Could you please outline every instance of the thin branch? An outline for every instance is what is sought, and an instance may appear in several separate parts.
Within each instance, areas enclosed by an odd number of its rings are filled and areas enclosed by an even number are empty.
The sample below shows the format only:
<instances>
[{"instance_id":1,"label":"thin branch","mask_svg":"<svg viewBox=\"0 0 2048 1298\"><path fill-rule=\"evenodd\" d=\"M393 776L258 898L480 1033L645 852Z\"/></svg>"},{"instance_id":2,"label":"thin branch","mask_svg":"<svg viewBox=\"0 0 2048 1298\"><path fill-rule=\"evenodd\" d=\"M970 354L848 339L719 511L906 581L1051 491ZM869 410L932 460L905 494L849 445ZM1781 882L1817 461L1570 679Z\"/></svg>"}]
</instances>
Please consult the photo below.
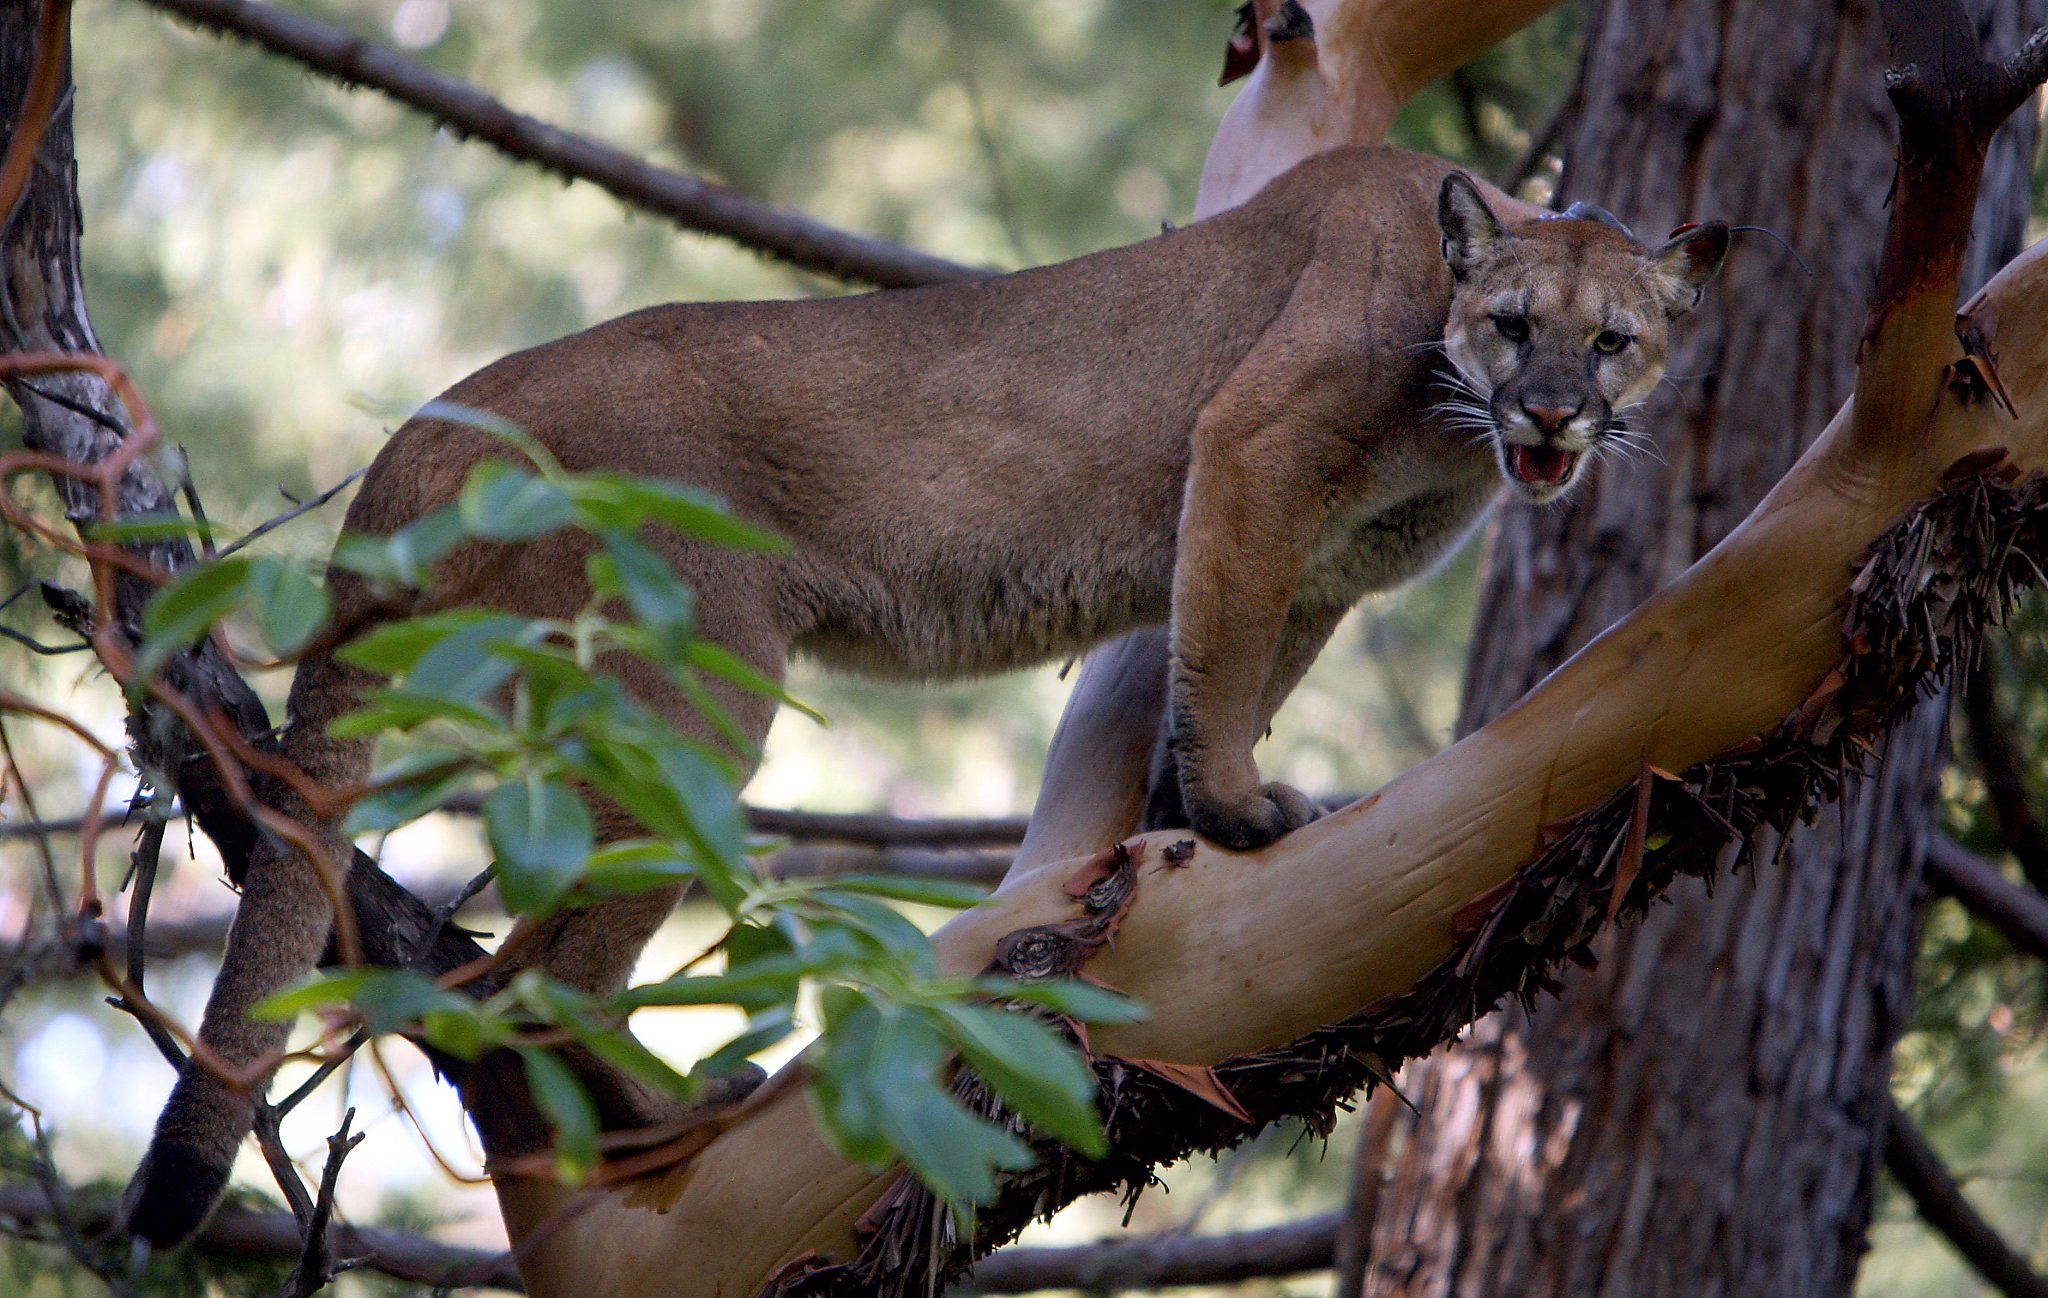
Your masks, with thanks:
<instances>
[{"instance_id":1,"label":"thin branch","mask_svg":"<svg viewBox=\"0 0 2048 1298\"><path fill-rule=\"evenodd\" d=\"M301 1220L303 1241L296 1266L279 1291L278 1298L309 1298L327 1285L336 1275L357 1265L353 1258L336 1258L331 1249L329 1237L336 1187L343 1161L365 1138L363 1133L350 1133L357 1110L350 1108L346 1112L338 1129L327 1140L328 1152L316 1199L308 1216Z\"/></svg>"},{"instance_id":2,"label":"thin branch","mask_svg":"<svg viewBox=\"0 0 2048 1298\"><path fill-rule=\"evenodd\" d=\"M1010 1249L990 1256L953 1293L1020 1293L1055 1288L1106 1290L1215 1285L1309 1273L1329 1268L1341 1213L1331 1213L1276 1227L1217 1235L1117 1239L1075 1247ZM520 1292L522 1283L507 1254L445 1244L406 1232L340 1224L331 1232L335 1248L362 1269L421 1283L459 1280ZM300 1255L299 1225L289 1213L224 1206L193 1243L197 1249L249 1258L286 1258ZM50 1192L34 1185L0 1185L0 1217L24 1223L52 1221ZM112 1224L113 1200L82 1198L58 1189L72 1207L78 1228L90 1234Z\"/></svg>"},{"instance_id":3,"label":"thin branch","mask_svg":"<svg viewBox=\"0 0 2048 1298\"><path fill-rule=\"evenodd\" d=\"M902 818L883 814L819 813L777 808L747 807L750 828L758 834L804 841L826 841L858 845L931 849L1012 846L1021 841L1027 821L1024 817L937 819ZM89 823L83 818L71 817L0 825L0 842L43 835L67 835L81 832ZM482 806L481 795L459 794L439 809L452 814L476 814ZM129 813L111 812L100 820L101 828L119 827ZM173 808L166 817L173 819L184 813L182 808Z\"/></svg>"},{"instance_id":4,"label":"thin branch","mask_svg":"<svg viewBox=\"0 0 2048 1298\"><path fill-rule=\"evenodd\" d=\"M283 1143L281 1135L281 1115L276 1107L259 1101L255 1106L253 1130L260 1151L294 1218L303 1228L313 1216L314 1202Z\"/></svg>"},{"instance_id":5,"label":"thin branch","mask_svg":"<svg viewBox=\"0 0 2048 1298\"><path fill-rule=\"evenodd\" d=\"M801 845L772 854L763 864L764 873L777 878L811 878L858 873L977 883L993 887L1008 869L1012 854L1006 851L954 851L865 847L858 845ZM233 916L232 906L172 920L158 919L149 923L145 934L137 940L130 929L111 925L106 940L115 947L140 940L143 953L156 960L194 954L219 954ZM437 919L452 904L459 907L470 899L465 891L432 885L414 885ZM87 963L73 960L48 970L67 975L91 971ZM16 959L23 949L0 944L0 959ZM430 933L438 940L441 924L430 920ZM693 893L686 905L704 900L702 893Z\"/></svg>"},{"instance_id":6,"label":"thin branch","mask_svg":"<svg viewBox=\"0 0 2048 1298\"><path fill-rule=\"evenodd\" d=\"M217 558L218 553L211 521L206 514L191 473L190 459L184 445L180 443L176 448L175 459L179 479L178 486L190 512L200 542L202 554L208 559Z\"/></svg>"},{"instance_id":7,"label":"thin branch","mask_svg":"<svg viewBox=\"0 0 2048 1298\"><path fill-rule=\"evenodd\" d=\"M236 36L297 61L348 86L378 91L464 136L482 140L510 156L567 178L591 182L628 204L665 217L686 228L719 235L802 268L838 278L894 287L973 280L990 273L878 239L839 230L797 213L783 211L706 180L653 165L591 139L516 112L467 83L432 70L338 28L273 6L238 0L140 0L213 33Z\"/></svg>"},{"instance_id":8,"label":"thin branch","mask_svg":"<svg viewBox=\"0 0 2048 1298\"><path fill-rule=\"evenodd\" d=\"M2010 881L1992 863L1946 835L1933 835L1924 865L1934 889L1957 900L1972 913L1995 927L2016 947L2039 959L2048 959L2048 898L2031 888Z\"/></svg>"},{"instance_id":9,"label":"thin branch","mask_svg":"<svg viewBox=\"0 0 2048 1298\"><path fill-rule=\"evenodd\" d=\"M167 820L153 817L145 826L131 859L132 881L126 931L120 937L125 953L129 981L139 994L146 996L145 979L148 949L148 916ZM123 998L119 1007L133 1013L161 1054L174 1070L183 1068L187 1056L168 1028L151 1016L139 1012L140 1006L129 1006Z\"/></svg>"},{"instance_id":10,"label":"thin branch","mask_svg":"<svg viewBox=\"0 0 2048 1298\"><path fill-rule=\"evenodd\" d=\"M2048 1281L2035 1271L1966 1200L1949 1171L1911 1119L1894 1105L1889 1115L1884 1160L1887 1169L1912 1200L1927 1225L1945 1238L1986 1283L2008 1298L2048 1298Z\"/></svg>"},{"instance_id":11,"label":"thin branch","mask_svg":"<svg viewBox=\"0 0 2048 1298\"><path fill-rule=\"evenodd\" d=\"M90 644L82 642L74 644L60 645L47 645L22 632L0 625L0 637L21 645L36 654L44 656L55 656L85 651L91 648Z\"/></svg>"},{"instance_id":12,"label":"thin branch","mask_svg":"<svg viewBox=\"0 0 2048 1298\"><path fill-rule=\"evenodd\" d=\"M245 547L268 533L329 502L337 495L366 474L367 467L352 472L333 486L306 501L293 501L293 507L256 526L244 535L219 551L220 557L225 557Z\"/></svg>"},{"instance_id":13,"label":"thin branch","mask_svg":"<svg viewBox=\"0 0 2048 1298\"><path fill-rule=\"evenodd\" d=\"M1152 1237L1059 1248L1011 1248L988 1256L954 1290L963 1293L1019 1293L1045 1289L1081 1289L1095 1292L1180 1286L1229 1284L1251 1279L1280 1277L1328 1269L1343 1213L1334 1212L1277 1227L1218 1235Z\"/></svg>"},{"instance_id":14,"label":"thin branch","mask_svg":"<svg viewBox=\"0 0 2048 1298\"><path fill-rule=\"evenodd\" d=\"M334 1246L360 1268L420 1284L439 1284L460 1276L466 1282L520 1292L522 1284L506 1253L453 1246L403 1232L339 1224L333 1231ZM296 1258L301 1251L299 1224L289 1213L228 1206L218 1211L194 1242L195 1249L245 1258ZM0 1218L31 1225L53 1220L51 1197L41 1186L0 1184ZM79 1230L94 1234L114 1227L119 1206L112 1197L88 1199L66 1195Z\"/></svg>"}]
</instances>

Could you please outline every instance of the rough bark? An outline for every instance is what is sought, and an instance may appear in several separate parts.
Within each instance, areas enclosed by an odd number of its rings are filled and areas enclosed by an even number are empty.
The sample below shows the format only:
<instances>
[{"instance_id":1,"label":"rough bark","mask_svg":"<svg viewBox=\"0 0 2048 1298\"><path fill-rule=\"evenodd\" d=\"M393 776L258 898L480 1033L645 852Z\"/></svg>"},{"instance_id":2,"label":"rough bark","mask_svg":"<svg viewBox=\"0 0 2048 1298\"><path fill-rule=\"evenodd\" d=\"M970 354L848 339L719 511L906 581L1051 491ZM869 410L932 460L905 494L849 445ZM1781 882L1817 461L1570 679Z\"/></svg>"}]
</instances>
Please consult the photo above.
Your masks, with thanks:
<instances>
[{"instance_id":1,"label":"rough bark","mask_svg":"<svg viewBox=\"0 0 2048 1298\"><path fill-rule=\"evenodd\" d=\"M1651 922L1599 943L1600 967L1535 1016L1498 1015L1410 1079L1421 1112L1378 1209L1370 1293L1381 1295L1847 1294L1860 1259L1883 1137L1889 1050L1906 1014L1918 921L1919 862L1945 746L1943 701L1934 700L1892 739L1884 766L1843 808L1800 836L1781 863L1709 895L1687 883ZM1818 271L1809 284L1775 248L1758 240L1734 260L1712 309L1678 343L1670 372L1691 377L1646 420L1667 463L1611 467L1572 509L1507 513L1492 539L1462 726L1478 726L1724 536L1789 466L1850 387L1885 231L1895 135L1881 78L1886 46L1876 6L1608 0L1591 17L1576 120L1566 138L1566 195L1605 203L1651 233L1709 215L1769 226L1787 235ZM2014 253L2024 222L2035 119L2020 113L1991 150L1966 284ZM1982 24L1983 49L2010 50L2043 9L2038 0L1998 0Z\"/></svg>"}]
</instances>

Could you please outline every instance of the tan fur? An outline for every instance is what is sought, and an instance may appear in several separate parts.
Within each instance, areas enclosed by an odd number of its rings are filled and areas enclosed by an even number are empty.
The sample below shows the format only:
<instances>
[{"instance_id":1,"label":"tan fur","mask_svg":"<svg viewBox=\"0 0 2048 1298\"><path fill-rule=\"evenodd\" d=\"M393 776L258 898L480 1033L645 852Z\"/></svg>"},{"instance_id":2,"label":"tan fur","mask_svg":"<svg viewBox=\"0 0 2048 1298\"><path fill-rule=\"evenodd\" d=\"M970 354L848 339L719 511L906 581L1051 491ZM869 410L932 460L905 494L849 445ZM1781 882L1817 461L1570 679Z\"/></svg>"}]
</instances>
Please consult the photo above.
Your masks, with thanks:
<instances>
[{"instance_id":1,"label":"tan fur","mask_svg":"<svg viewBox=\"0 0 2048 1298\"><path fill-rule=\"evenodd\" d=\"M1489 300L1520 291L1549 328L1579 331L1608 307L1636 311L1646 259L1634 243L1585 221L1529 222L1490 230L1461 265L1462 292L1438 255L1447 163L1397 150L1353 148L1297 166L1244 207L1135 246L975 284L820 301L669 306L646 310L504 359L457 385L445 399L491 412L531 430L568 469L618 469L704 486L794 544L790 556L745 555L663 535L658 544L698 594L700 632L777 677L793 652L859 672L922 680L1004 670L1067 655L1132 628L1171 621L1173 751L1193 827L1228 846L1256 847L1313 817L1314 805L1293 789L1261 783L1252 746L1342 614L1364 594L1404 582L1445 554L1499 490L1494 452L1439 404L1448 372L1435 345L1452 319L1451 353L1473 382L1504 392L1514 376L1477 336ZM300 864L259 859L265 907L290 907L301 920L292 950L268 940L252 883L203 1032L231 1060L254 1058L282 1038L241 1018L249 1001L311 967L327 904ZM503 442L462 424L416 418L379 454L347 519L350 529L385 533L452 499L478 460L507 454ZM559 533L512 551L471 547L446 565L433 600L566 618L586 604L585 538ZM596 992L616 988L675 898L660 893L554 917L520 959ZM307 661L293 686L288 752L323 783L363 778L369 749L322 735L371 680L328 657ZM229 1161L247 1122L187 1072L151 1155L166 1166ZM708 742L712 732L650 669L623 664L627 685ZM1632 392L1661 366L1663 313L1643 314ZM720 698L754 739L766 734L773 705L729 690ZM361 584L339 575L332 586L342 618L369 607ZM162 1210L140 1216L166 1236L196 1223ZM622 816L597 808L606 836L632 832ZM148 1164L135 1193L150 1202Z\"/></svg>"}]
</instances>

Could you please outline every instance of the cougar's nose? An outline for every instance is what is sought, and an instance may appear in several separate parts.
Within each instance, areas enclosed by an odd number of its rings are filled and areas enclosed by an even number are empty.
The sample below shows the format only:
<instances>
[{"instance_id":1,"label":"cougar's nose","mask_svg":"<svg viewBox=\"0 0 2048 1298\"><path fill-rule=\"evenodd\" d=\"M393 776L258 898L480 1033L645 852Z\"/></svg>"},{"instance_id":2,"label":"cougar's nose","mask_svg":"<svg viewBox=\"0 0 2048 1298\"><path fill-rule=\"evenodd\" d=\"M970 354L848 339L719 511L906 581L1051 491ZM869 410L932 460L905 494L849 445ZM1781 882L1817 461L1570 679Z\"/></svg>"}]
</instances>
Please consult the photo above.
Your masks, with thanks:
<instances>
[{"instance_id":1,"label":"cougar's nose","mask_svg":"<svg viewBox=\"0 0 2048 1298\"><path fill-rule=\"evenodd\" d=\"M1539 431L1547 435L1554 435L1562 431L1568 422L1582 411L1583 403L1571 406L1538 404L1524 401L1521 408Z\"/></svg>"}]
</instances>

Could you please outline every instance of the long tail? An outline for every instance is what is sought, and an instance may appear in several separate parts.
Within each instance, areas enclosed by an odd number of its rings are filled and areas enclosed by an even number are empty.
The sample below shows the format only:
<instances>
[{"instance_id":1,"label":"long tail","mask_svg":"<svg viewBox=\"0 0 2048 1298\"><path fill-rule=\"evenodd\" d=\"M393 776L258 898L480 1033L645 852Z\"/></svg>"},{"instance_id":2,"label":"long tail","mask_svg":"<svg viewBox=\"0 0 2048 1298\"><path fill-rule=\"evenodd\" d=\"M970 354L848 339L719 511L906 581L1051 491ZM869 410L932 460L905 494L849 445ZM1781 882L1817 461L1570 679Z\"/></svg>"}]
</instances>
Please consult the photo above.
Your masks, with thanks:
<instances>
[{"instance_id":1,"label":"long tail","mask_svg":"<svg viewBox=\"0 0 2048 1298\"><path fill-rule=\"evenodd\" d=\"M333 919L331 902L317 872L294 847L264 832L246 836L248 858L239 871L242 895L199 1032L199 1041L222 1063L238 1071L282 1049L290 1025L250 1019L249 1008L314 969L328 942ZM269 1079L267 1075L242 1088L224 1082L196 1059L188 1060L157 1123L149 1148L123 1199L129 1231L159 1248L179 1243L198 1231L220 1198ZM325 734L326 723L351 700L364 682L357 671L326 657L306 660L295 677L282 753L324 786L352 783L367 776L371 754L367 742L334 740ZM345 839L331 828L325 834L344 870L352 854ZM302 815L293 798L278 798L279 809Z\"/></svg>"}]
</instances>

